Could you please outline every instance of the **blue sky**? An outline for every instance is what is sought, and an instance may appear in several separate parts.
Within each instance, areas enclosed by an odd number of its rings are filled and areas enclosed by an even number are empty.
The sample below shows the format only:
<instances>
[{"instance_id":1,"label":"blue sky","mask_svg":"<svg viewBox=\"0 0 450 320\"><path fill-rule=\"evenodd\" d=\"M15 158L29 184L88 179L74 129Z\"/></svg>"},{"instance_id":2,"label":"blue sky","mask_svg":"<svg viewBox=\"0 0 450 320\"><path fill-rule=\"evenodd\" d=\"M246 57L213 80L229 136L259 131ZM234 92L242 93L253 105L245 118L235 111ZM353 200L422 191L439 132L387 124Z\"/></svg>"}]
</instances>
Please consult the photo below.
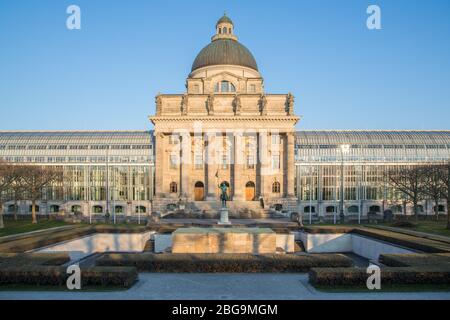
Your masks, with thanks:
<instances>
[{"instance_id":1,"label":"blue sky","mask_svg":"<svg viewBox=\"0 0 450 320\"><path fill-rule=\"evenodd\" d=\"M449 129L450 107L450 0L383 1L378 0L282 1L241 0L213 1L173 1L40 0L1 0L0 5L0 130L32 130L151 129L147 116L154 113L154 96L158 93L182 93L185 89L185 78L198 51L210 42L216 20L226 11L235 23L235 33L254 55L264 78L266 93L293 93L296 97L296 113L303 117L298 125L298 129ZM366 25L366 9L371 3L381 6L382 30L367 30ZM82 13L82 30L66 29L66 8L71 4L79 5Z\"/></svg>"}]
</instances>

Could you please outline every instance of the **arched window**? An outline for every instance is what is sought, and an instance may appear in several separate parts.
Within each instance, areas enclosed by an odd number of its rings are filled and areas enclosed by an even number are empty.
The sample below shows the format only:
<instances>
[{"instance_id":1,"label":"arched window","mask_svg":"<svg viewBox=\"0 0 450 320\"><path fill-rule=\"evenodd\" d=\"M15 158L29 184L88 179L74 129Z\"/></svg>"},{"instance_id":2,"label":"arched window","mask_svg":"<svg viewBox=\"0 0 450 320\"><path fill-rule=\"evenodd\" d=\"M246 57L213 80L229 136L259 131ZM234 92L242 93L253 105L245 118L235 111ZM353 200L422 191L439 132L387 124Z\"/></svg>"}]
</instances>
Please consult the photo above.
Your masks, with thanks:
<instances>
[{"instance_id":1,"label":"arched window","mask_svg":"<svg viewBox=\"0 0 450 320\"><path fill-rule=\"evenodd\" d=\"M272 187L272 193L280 193L281 191L281 187L279 182L278 181L274 181L276 182L273 182Z\"/></svg>"},{"instance_id":2,"label":"arched window","mask_svg":"<svg viewBox=\"0 0 450 320\"><path fill-rule=\"evenodd\" d=\"M93 205L93 212L96 213L102 213L103 211L103 207L99 205L95 205L94 207Z\"/></svg>"},{"instance_id":3,"label":"arched window","mask_svg":"<svg viewBox=\"0 0 450 320\"><path fill-rule=\"evenodd\" d=\"M307 206L305 207L304 208L304 213L315 213L315 206Z\"/></svg>"},{"instance_id":4,"label":"arched window","mask_svg":"<svg viewBox=\"0 0 450 320\"><path fill-rule=\"evenodd\" d=\"M116 213L120 214L124 212L123 207L123 206L122 206L119 205L115 206L115 213Z\"/></svg>"},{"instance_id":5,"label":"arched window","mask_svg":"<svg viewBox=\"0 0 450 320\"><path fill-rule=\"evenodd\" d=\"M146 213L146 207L144 206L136 206L135 211L137 213Z\"/></svg>"},{"instance_id":6,"label":"arched window","mask_svg":"<svg viewBox=\"0 0 450 320\"><path fill-rule=\"evenodd\" d=\"M370 206L369 211L369 212L373 212L377 213L381 212L381 210L380 206L376 205L372 205L374 206Z\"/></svg>"},{"instance_id":7,"label":"arched window","mask_svg":"<svg viewBox=\"0 0 450 320\"><path fill-rule=\"evenodd\" d=\"M231 82L224 80L223 81L216 83L214 88L214 92L217 93L222 92L220 93L236 92L236 88L235 87Z\"/></svg>"},{"instance_id":8,"label":"arched window","mask_svg":"<svg viewBox=\"0 0 450 320\"><path fill-rule=\"evenodd\" d=\"M224 27L223 29L223 33L226 34L227 32L227 27Z\"/></svg>"},{"instance_id":9,"label":"arched window","mask_svg":"<svg viewBox=\"0 0 450 320\"><path fill-rule=\"evenodd\" d=\"M218 30L219 35L220 34L222 33L222 29L220 27Z\"/></svg>"},{"instance_id":10,"label":"arched window","mask_svg":"<svg viewBox=\"0 0 450 320\"><path fill-rule=\"evenodd\" d=\"M333 206L327 206L326 209L326 213L335 213L335 207Z\"/></svg>"},{"instance_id":11,"label":"arched window","mask_svg":"<svg viewBox=\"0 0 450 320\"><path fill-rule=\"evenodd\" d=\"M58 205L51 205L50 208L50 212L53 213L59 212L60 209Z\"/></svg>"},{"instance_id":12,"label":"arched window","mask_svg":"<svg viewBox=\"0 0 450 320\"><path fill-rule=\"evenodd\" d=\"M391 209L394 214L397 213L402 213L403 211L403 209L401 205L394 205Z\"/></svg>"},{"instance_id":13,"label":"arched window","mask_svg":"<svg viewBox=\"0 0 450 320\"><path fill-rule=\"evenodd\" d=\"M417 205L416 209L417 211L417 213L421 214L419 213L424 213L424 209L423 205Z\"/></svg>"},{"instance_id":14,"label":"arched window","mask_svg":"<svg viewBox=\"0 0 450 320\"><path fill-rule=\"evenodd\" d=\"M351 205L353 206L348 207L348 210L347 208L348 213L358 213L359 211L359 207L355 205Z\"/></svg>"},{"instance_id":15,"label":"arched window","mask_svg":"<svg viewBox=\"0 0 450 320\"><path fill-rule=\"evenodd\" d=\"M177 193L177 183L175 182L171 182L170 185L170 193Z\"/></svg>"},{"instance_id":16,"label":"arched window","mask_svg":"<svg viewBox=\"0 0 450 320\"><path fill-rule=\"evenodd\" d=\"M434 206L433 209L434 212L436 212L436 207L438 210L438 212L445 212L445 206L443 205L439 205L438 207Z\"/></svg>"},{"instance_id":17,"label":"arched window","mask_svg":"<svg viewBox=\"0 0 450 320\"><path fill-rule=\"evenodd\" d=\"M73 205L71 208L71 212L76 213L81 213L81 206L79 205Z\"/></svg>"}]
</instances>

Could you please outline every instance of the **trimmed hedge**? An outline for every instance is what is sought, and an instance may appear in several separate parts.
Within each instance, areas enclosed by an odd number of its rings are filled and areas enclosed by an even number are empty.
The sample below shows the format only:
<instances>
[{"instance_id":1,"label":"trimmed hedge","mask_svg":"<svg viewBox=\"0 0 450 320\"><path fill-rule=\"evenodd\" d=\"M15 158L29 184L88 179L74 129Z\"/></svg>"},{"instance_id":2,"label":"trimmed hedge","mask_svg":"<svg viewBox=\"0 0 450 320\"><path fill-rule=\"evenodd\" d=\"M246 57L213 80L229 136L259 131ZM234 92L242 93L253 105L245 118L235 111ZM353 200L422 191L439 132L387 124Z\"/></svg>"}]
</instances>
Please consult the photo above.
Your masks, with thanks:
<instances>
[{"instance_id":1,"label":"trimmed hedge","mask_svg":"<svg viewBox=\"0 0 450 320\"><path fill-rule=\"evenodd\" d=\"M66 268L62 267L48 266L24 266L20 267L10 267L0 268L0 285L25 285L48 286L56 286L65 287L67 279L70 275L66 273ZM128 288L132 286L138 279L138 274L136 269L131 267L125 267L121 268L113 267L93 267L91 268L81 268L81 280L82 288L85 286L110 286Z\"/></svg>"},{"instance_id":2,"label":"trimmed hedge","mask_svg":"<svg viewBox=\"0 0 450 320\"><path fill-rule=\"evenodd\" d=\"M302 255L280 255L276 254L270 255L230 254L165 254L143 253L112 253L105 254L96 260L96 265L103 266L131 266L136 267L138 271L157 272L196 273L214 273L218 272L241 273L274 272L306 272L314 267L350 267L354 265L351 259L343 255L338 254Z\"/></svg>"},{"instance_id":3,"label":"trimmed hedge","mask_svg":"<svg viewBox=\"0 0 450 320\"><path fill-rule=\"evenodd\" d=\"M372 228L356 228L351 232L357 234L392 243L401 246L424 252L429 253L450 253L450 245L446 243L429 239L423 238L418 237L396 232Z\"/></svg>"},{"instance_id":4,"label":"trimmed hedge","mask_svg":"<svg viewBox=\"0 0 450 320\"><path fill-rule=\"evenodd\" d=\"M381 254L379 258L380 263L390 267L426 267L430 266L435 267L446 267L450 268L450 254L446 253L441 253L437 254Z\"/></svg>"},{"instance_id":5,"label":"trimmed hedge","mask_svg":"<svg viewBox=\"0 0 450 320\"><path fill-rule=\"evenodd\" d=\"M10 267L33 266L58 266L66 263L70 261L70 257L68 253L59 252L61 253L0 253L0 268L6 267Z\"/></svg>"},{"instance_id":6,"label":"trimmed hedge","mask_svg":"<svg viewBox=\"0 0 450 320\"><path fill-rule=\"evenodd\" d=\"M311 234L320 234L339 233L348 233L352 232L356 229L351 227L333 226L305 226L301 228L304 231Z\"/></svg>"},{"instance_id":7,"label":"trimmed hedge","mask_svg":"<svg viewBox=\"0 0 450 320\"><path fill-rule=\"evenodd\" d=\"M23 252L65 241L97 233L136 233L143 232L147 230L146 226L138 227L133 227L101 225L92 226L88 225L89 226L82 226L70 229L56 230L34 234L16 239L8 239L8 241L0 244L0 252L8 253L11 252Z\"/></svg>"},{"instance_id":8,"label":"trimmed hedge","mask_svg":"<svg viewBox=\"0 0 450 320\"><path fill-rule=\"evenodd\" d=\"M445 285L450 284L450 268L428 267L405 267L391 268L381 268L381 285L401 285L407 284L426 285L433 284ZM312 268L309 273L309 280L312 285L327 286L365 286L369 276L366 272L366 268Z\"/></svg>"}]
</instances>

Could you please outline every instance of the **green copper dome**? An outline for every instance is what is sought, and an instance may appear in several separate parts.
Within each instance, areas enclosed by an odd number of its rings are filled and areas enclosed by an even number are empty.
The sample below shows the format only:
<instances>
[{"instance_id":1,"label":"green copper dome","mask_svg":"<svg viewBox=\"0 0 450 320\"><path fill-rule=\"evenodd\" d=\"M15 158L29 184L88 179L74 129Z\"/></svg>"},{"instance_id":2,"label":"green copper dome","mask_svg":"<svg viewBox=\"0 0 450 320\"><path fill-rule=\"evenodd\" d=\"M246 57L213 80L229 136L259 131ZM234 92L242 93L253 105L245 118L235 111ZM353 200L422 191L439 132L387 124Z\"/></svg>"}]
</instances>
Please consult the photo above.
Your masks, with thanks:
<instances>
[{"instance_id":1,"label":"green copper dome","mask_svg":"<svg viewBox=\"0 0 450 320\"><path fill-rule=\"evenodd\" d=\"M257 63L251 52L246 47L235 40L231 39L217 39L202 49L195 59L192 66L192 71L203 67L215 65L235 65L247 67L258 71Z\"/></svg>"}]
</instances>

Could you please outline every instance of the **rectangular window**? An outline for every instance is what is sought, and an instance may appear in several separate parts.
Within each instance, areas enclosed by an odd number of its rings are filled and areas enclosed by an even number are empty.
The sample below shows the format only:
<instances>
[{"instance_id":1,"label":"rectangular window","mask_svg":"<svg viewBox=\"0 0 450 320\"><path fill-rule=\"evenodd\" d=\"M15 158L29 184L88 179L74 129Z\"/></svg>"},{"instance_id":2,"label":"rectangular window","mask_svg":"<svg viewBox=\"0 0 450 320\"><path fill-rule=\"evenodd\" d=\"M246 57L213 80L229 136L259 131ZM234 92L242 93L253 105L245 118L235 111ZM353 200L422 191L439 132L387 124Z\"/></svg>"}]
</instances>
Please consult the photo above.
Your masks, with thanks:
<instances>
[{"instance_id":1,"label":"rectangular window","mask_svg":"<svg viewBox=\"0 0 450 320\"><path fill-rule=\"evenodd\" d=\"M249 88L249 92L251 93L255 93L256 91L256 85L254 84L250 84Z\"/></svg>"},{"instance_id":2,"label":"rectangular window","mask_svg":"<svg viewBox=\"0 0 450 320\"><path fill-rule=\"evenodd\" d=\"M277 170L281 169L280 168L280 156L279 154L276 154L272 155L272 169Z\"/></svg>"},{"instance_id":3,"label":"rectangular window","mask_svg":"<svg viewBox=\"0 0 450 320\"><path fill-rule=\"evenodd\" d=\"M199 170L203 169L203 158L202 154L196 154L195 157L195 162L194 166L195 164L195 169Z\"/></svg>"},{"instance_id":4,"label":"rectangular window","mask_svg":"<svg viewBox=\"0 0 450 320\"><path fill-rule=\"evenodd\" d=\"M177 135L170 135L169 138L169 144L174 145L174 144L178 144L179 139Z\"/></svg>"},{"instance_id":5,"label":"rectangular window","mask_svg":"<svg viewBox=\"0 0 450 320\"><path fill-rule=\"evenodd\" d=\"M224 169L228 169L228 159L227 155L222 155L221 168Z\"/></svg>"},{"instance_id":6,"label":"rectangular window","mask_svg":"<svg viewBox=\"0 0 450 320\"><path fill-rule=\"evenodd\" d=\"M254 169L255 167L255 158L253 154L249 154L251 155L247 155L247 162L246 160L247 169Z\"/></svg>"},{"instance_id":7,"label":"rectangular window","mask_svg":"<svg viewBox=\"0 0 450 320\"><path fill-rule=\"evenodd\" d=\"M178 156L176 155L170 155L170 160L169 158L170 165L170 169L177 169L178 163Z\"/></svg>"},{"instance_id":8,"label":"rectangular window","mask_svg":"<svg viewBox=\"0 0 450 320\"><path fill-rule=\"evenodd\" d=\"M272 145L277 145L281 143L281 139L279 134L272 134Z\"/></svg>"}]
</instances>

